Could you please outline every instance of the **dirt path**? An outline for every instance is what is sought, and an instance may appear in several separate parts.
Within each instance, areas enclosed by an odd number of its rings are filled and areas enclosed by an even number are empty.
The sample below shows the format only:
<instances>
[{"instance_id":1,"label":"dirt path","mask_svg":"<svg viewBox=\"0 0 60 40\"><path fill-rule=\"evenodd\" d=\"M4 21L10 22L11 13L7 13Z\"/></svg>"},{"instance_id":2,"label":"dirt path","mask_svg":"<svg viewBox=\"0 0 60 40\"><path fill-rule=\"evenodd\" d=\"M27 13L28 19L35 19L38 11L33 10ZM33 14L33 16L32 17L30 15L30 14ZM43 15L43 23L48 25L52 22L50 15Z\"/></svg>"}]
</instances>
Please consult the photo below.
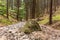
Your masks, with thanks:
<instances>
[{"instance_id":1,"label":"dirt path","mask_svg":"<svg viewBox=\"0 0 60 40\"><path fill-rule=\"evenodd\" d=\"M60 40L60 30L57 30L51 27L50 27L44 25L40 27L43 29L42 30L42 34L45 35L45 39L50 40Z\"/></svg>"},{"instance_id":2,"label":"dirt path","mask_svg":"<svg viewBox=\"0 0 60 40\"><path fill-rule=\"evenodd\" d=\"M21 23L13 24L13 25L10 25L6 27L2 27L0 28L0 40L8 40L6 39L6 36L11 37L7 35L11 35L12 39L14 34L14 37L18 37L21 40L25 38L25 40L29 40L29 37L27 37L28 36L22 33L22 34L18 32L17 32L20 27L23 27L25 23L25 22L20 22ZM49 27L44 25L40 25L41 29L43 30L41 32L33 32L30 37L34 38L31 36L38 37L38 36L44 40L60 40L60 30L53 29L52 27ZM15 39L15 40L18 40L18 39ZM12 32L12 34L10 34ZM18 33L16 34L16 32ZM21 35L23 35L22 37ZM9 33L9 32L11 32ZM23 38L23 37L25 37ZM20 34L21 34L21 35ZM37 34L37 35L36 35ZM20 35L20 36L19 35ZM11 40L11 39L10 40Z\"/></svg>"}]
</instances>

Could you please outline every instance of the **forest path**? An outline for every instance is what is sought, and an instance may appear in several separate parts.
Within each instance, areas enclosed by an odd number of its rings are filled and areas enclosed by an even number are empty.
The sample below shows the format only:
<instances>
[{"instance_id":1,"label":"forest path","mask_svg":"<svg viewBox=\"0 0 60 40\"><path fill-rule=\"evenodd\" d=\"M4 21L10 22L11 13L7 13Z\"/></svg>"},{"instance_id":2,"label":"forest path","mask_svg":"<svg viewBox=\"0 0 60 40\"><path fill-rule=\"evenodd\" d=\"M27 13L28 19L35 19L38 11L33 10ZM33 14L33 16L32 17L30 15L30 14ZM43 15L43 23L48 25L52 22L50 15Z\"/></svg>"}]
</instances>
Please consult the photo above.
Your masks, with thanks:
<instances>
[{"instance_id":1,"label":"forest path","mask_svg":"<svg viewBox=\"0 0 60 40\"><path fill-rule=\"evenodd\" d=\"M49 27L44 25L40 25L41 29L43 30L39 32L40 31L36 32L33 32L31 36L33 35L35 38L40 38L44 40L60 40L60 30L55 29L49 26Z\"/></svg>"},{"instance_id":2,"label":"forest path","mask_svg":"<svg viewBox=\"0 0 60 40\"><path fill-rule=\"evenodd\" d=\"M57 30L51 27L50 27L44 25L39 26L42 28L42 34L44 35L45 39L43 40L60 40L60 30Z\"/></svg>"},{"instance_id":3,"label":"forest path","mask_svg":"<svg viewBox=\"0 0 60 40\"><path fill-rule=\"evenodd\" d=\"M60 30L53 29L52 27L49 27L44 25L40 25L41 28L42 30L41 32L35 32L35 34L33 33L33 35L35 35L37 33L38 36L40 36L43 40L60 40ZM6 27L2 27L0 28L0 40L8 40L6 39L6 36L10 37L8 35L11 35L13 37L13 34L14 34L14 37L20 37L19 35L20 35L17 31L18 31L18 30L20 27L23 27L26 22L20 22L21 23L13 24L13 25L10 25ZM19 40L25 39L24 38L28 40L29 40L28 37L22 33L22 35L24 35L24 36L21 36L21 38ZM13 34L11 34L9 32L12 32ZM14 38L15 40L18 40L18 39L16 39ZM15 33L17 32L18 34ZM36 37L36 36L33 36ZM23 37L25 37L23 38ZM18 35L18 36L17 36ZM32 36L31 36L32 37ZM11 40L11 39L10 39Z\"/></svg>"}]
</instances>

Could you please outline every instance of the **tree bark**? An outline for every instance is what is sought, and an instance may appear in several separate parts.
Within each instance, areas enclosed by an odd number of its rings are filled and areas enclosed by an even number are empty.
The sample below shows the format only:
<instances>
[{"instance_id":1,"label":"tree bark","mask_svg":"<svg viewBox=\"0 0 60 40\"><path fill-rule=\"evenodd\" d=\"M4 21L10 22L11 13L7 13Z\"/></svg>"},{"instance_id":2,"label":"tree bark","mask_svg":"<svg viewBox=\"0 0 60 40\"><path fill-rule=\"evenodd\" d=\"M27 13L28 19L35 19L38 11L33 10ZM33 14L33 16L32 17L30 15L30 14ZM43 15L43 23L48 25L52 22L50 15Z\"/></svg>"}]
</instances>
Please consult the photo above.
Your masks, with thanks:
<instances>
[{"instance_id":1,"label":"tree bark","mask_svg":"<svg viewBox=\"0 0 60 40\"><path fill-rule=\"evenodd\" d=\"M19 20L19 6L20 2L21 1L17 0L17 20Z\"/></svg>"},{"instance_id":2,"label":"tree bark","mask_svg":"<svg viewBox=\"0 0 60 40\"><path fill-rule=\"evenodd\" d=\"M51 0L50 3L50 11L49 22L50 26L52 23L52 13L53 15L52 8L52 2L54 1Z\"/></svg>"},{"instance_id":3,"label":"tree bark","mask_svg":"<svg viewBox=\"0 0 60 40\"><path fill-rule=\"evenodd\" d=\"M7 19L9 19L8 15L9 17L8 10L8 0L7 1L7 8L6 6L7 10L6 8L7 14Z\"/></svg>"},{"instance_id":4,"label":"tree bark","mask_svg":"<svg viewBox=\"0 0 60 40\"><path fill-rule=\"evenodd\" d=\"M35 19L35 12L36 0L33 0L32 7L32 14L31 12L32 16L32 17L30 18Z\"/></svg>"},{"instance_id":5,"label":"tree bark","mask_svg":"<svg viewBox=\"0 0 60 40\"><path fill-rule=\"evenodd\" d=\"M27 5L25 5L26 11L26 22L28 19L28 12L29 14L28 9Z\"/></svg>"}]
</instances>

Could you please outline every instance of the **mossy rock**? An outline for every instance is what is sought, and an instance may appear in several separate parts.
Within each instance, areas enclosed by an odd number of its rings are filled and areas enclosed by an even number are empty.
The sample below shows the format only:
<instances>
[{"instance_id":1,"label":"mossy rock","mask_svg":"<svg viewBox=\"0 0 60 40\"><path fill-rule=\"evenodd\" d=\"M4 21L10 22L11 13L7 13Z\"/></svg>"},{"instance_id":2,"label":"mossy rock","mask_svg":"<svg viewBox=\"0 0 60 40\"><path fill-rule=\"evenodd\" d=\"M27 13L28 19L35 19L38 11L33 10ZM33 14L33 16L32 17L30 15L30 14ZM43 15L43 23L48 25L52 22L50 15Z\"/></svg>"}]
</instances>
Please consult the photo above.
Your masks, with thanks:
<instances>
[{"instance_id":1,"label":"mossy rock","mask_svg":"<svg viewBox=\"0 0 60 40\"><path fill-rule=\"evenodd\" d=\"M23 28L20 30L27 34L29 34L35 31L41 31L41 29L39 25L36 21L32 20L28 21L27 21Z\"/></svg>"}]
</instances>

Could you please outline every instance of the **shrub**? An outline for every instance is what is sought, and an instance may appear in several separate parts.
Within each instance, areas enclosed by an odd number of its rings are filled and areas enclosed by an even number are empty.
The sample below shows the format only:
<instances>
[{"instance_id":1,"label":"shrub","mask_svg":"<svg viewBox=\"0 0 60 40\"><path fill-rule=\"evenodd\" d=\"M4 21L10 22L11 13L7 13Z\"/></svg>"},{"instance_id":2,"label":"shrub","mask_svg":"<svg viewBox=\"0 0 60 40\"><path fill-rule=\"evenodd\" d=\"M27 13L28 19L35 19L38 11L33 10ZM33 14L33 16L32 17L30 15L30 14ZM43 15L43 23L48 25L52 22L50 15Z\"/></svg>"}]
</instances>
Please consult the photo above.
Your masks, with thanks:
<instances>
[{"instance_id":1,"label":"shrub","mask_svg":"<svg viewBox=\"0 0 60 40\"><path fill-rule=\"evenodd\" d=\"M41 31L41 29L39 25L36 21L33 20L27 21L23 28L20 30L27 34L31 34L29 33L36 31Z\"/></svg>"}]
</instances>

